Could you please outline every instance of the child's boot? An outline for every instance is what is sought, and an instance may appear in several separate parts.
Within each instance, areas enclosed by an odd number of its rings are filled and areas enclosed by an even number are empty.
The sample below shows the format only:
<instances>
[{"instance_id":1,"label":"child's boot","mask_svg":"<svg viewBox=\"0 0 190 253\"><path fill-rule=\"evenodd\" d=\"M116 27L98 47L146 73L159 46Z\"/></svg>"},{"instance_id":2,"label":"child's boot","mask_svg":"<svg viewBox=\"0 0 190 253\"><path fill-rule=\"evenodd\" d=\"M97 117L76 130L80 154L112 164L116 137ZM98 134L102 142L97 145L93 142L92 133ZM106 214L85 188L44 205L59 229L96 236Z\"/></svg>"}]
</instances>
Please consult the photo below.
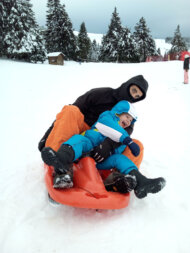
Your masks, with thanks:
<instances>
[{"instance_id":1,"label":"child's boot","mask_svg":"<svg viewBox=\"0 0 190 253\"><path fill-rule=\"evenodd\" d=\"M73 185L73 176L72 163L74 159L74 151L71 146L62 144L61 146L57 152L52 149L53 148L47 147L43 148L41 152L42 158L43 161L47 164L54 167L55 174L54 177L54 188L71 188Z\"/></svg>"},{"instance_id":2,"label":"child's boot","mask_svg":"<svg viewBox=\"0 0 190 253\"><path fill-rule=\"evenodd\" d=\"M144 176L137 170L132 170L129 174L136 177L137 185L134 190L136 197L141 199L147 196L148 193L156 193L163 189L166 183L165 179L161 177L152 179L149 179Z\"/></svg>"}]
</instances>

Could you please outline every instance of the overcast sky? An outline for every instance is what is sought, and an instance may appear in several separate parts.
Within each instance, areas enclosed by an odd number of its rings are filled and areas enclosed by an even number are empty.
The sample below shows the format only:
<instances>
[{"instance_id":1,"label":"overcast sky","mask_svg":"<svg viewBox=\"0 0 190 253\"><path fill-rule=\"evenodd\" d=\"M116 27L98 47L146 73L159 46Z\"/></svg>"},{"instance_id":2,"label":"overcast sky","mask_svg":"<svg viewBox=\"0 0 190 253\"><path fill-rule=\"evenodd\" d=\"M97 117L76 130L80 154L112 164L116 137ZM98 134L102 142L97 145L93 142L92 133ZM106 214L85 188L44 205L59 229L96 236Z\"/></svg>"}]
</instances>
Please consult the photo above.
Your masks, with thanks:
<instances>
[{"instance_id":1,"label":"overcast sky","mask_svg":"<svg viewBox=\"0 0 190 253\"><path fill-rule=\"evenodd\" d=\"M134 27L141 17L143 16L145 19L153 37L156 38L164 38L168 36L173 36L178 24L180 25L182 36L186 37L190 37L190 0L61 0L60 2L65 4L67 12L72 22L74 30L78 31L82 22L85 22L88 33L106 33L108 29L108 25L110 24L111 16L114 10L114 7L117 7L117 11L121 19L122 25L128 27L133 31ZM36 19L39 25L44 25L45 27L46 22L47 0L31 0Z\"/></svg>"}]
</instances>

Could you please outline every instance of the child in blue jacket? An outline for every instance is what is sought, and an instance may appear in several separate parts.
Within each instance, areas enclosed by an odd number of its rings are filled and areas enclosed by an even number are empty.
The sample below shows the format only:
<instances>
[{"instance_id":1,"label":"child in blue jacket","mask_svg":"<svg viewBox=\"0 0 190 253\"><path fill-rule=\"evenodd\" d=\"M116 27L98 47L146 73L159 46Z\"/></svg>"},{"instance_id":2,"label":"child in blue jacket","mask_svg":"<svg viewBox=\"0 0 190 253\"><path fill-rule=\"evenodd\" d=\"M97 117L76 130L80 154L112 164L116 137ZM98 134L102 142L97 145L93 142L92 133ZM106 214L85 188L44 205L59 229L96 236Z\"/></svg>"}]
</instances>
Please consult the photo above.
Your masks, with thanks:
<instances>
[{"instance_id":1,"label":"child in blue jacket","mask_svg":"<svg viewBox=\"0 0 190 253\"><path fill-rule=\"evenodd\" d=\"M41 153L43 161L47 164L53 166L56 174L54 178L54 188L69 188L73 186L72 173L72 163L81 157L85 153L89 153L93 148L101 143L107 137L122 144L114 150L114 154L111 155L101 163L97 164L98 169L109 169L115 168L124 175L123 179L125 182L125 190L117 186L119 186L117 178L110 186L109 183L109 177L106 183L106 190L117 190L121 192L128 192L135 189L135 193L138 198L144 198L149 192L154 193L162 189L165 184L164 178L148 179L141 174L136 166L132 161L122 154L127 145L129 147L134 156L138 156L140 151L139 146L133 142L124 128L129 126L137 120L137 117L133 106L127 101L124 100L119 102L109 111L105 111L99 116L98 120L91 128L80 135L74 135L67 141L63 143L58 151L56 152L52 149L48 147L44 148Z\"/></svg>"}]
</instances>

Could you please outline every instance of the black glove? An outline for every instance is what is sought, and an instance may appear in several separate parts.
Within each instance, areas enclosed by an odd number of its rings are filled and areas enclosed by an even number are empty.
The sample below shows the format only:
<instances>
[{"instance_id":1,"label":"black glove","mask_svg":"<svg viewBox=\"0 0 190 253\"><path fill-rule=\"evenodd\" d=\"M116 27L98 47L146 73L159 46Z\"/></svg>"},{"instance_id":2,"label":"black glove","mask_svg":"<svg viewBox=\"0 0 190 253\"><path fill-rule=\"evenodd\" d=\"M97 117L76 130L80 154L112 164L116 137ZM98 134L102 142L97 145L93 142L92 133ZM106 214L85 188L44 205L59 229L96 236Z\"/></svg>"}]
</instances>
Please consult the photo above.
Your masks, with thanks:
<instances>
[{"instance_id":1,"label":"black glove","mask_svg":"<svg viewBox=\"0 0 190 253\"><path fill-rule=\"evenodd\" d=\"M106 179L104 182L105 187L107 191L111 191L116 192L116 191L122 193L126 193L130 192L136 187L137 183L136 179L135 177L128 174L129 175L125 175L117 171L112 173L106 178Z\"/></svg>"},{"instance_id":2,"label":"black glove","mask_svg":"<svg viewBox=\"0 0 190 253\"><path fill-rule=\"evenodd\" d=\"M123 144L127 145L130 149L132 153L134 156L138 156L140 152L140 148L139 148L138 144L137 144L134 142L133 141L130 137L126 137L123 142Z\"/></svg>"},{"instance_id":3,"label":"black glove","mask_svg":"<svg viewBox=\"0 0 190 253\"><path fill-rule=\"evenodd\" d=\"M96 162L99 163L103 161L107 158L114 153L114 149L121 145L121 143L114 142L114 141L108 138L106 138L102 143L97 146L90 152L90 156L93 157Z\"/></svg>"},{"instance_id":4,"label":"black glove","mask_svg":"<svg viewBox=\"0 0 190 253\"><path fill-rule=\"evenodd\" d=\"M48 129L38 144L38 148L41 153L41 150L45 147L45 143L50 133L53 128L55 120L53 123Z\"/></svg>"}]
</instances>

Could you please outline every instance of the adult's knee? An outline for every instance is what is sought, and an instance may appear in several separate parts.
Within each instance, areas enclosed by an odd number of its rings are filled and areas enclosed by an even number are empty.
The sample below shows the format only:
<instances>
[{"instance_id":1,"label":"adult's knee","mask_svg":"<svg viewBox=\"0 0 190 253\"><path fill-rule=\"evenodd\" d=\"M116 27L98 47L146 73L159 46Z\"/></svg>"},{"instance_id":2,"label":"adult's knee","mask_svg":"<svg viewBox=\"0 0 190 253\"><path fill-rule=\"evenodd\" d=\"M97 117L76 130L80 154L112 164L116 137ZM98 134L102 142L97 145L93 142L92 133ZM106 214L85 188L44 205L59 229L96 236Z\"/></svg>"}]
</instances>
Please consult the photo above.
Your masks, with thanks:
<instances>
[{"instance_id":1,"label":"adult's knee","mask_svg":"<svg viewBox=\"0 0 190 253\"><path fill-rule=\"evenodd\" d=\"M57 114L57 119L59 119L66 116L67 114L70 117L78 118L79 117L84 117L83 115L77 106L71 105L67 105L63 107L60 113Z\"/></svg>"}]
</instances>

